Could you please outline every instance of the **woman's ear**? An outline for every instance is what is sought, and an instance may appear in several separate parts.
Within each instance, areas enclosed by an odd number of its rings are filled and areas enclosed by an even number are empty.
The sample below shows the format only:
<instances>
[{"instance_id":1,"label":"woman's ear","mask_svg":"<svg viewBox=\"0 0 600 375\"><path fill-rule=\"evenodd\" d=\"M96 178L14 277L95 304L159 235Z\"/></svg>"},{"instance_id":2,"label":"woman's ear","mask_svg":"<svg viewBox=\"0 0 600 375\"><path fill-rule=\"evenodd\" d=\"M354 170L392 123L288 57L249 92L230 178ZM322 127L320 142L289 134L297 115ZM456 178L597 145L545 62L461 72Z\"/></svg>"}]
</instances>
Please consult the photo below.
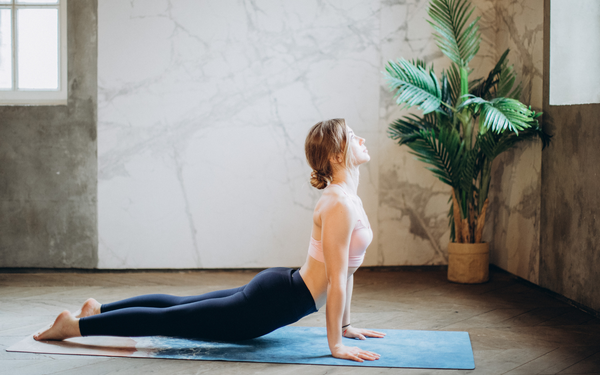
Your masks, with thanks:
<instances>
[{"instance_id":1,"label":"woman's ear","mask_svg":"<svg viewBox=\"0 0 600 375\"><path fill-rule=\"evenodd\" d=\"M329 161L333 164L342 164L343 160L341 155L339 154L335 155L330 156Z\"/></svg>"}]
</instances>

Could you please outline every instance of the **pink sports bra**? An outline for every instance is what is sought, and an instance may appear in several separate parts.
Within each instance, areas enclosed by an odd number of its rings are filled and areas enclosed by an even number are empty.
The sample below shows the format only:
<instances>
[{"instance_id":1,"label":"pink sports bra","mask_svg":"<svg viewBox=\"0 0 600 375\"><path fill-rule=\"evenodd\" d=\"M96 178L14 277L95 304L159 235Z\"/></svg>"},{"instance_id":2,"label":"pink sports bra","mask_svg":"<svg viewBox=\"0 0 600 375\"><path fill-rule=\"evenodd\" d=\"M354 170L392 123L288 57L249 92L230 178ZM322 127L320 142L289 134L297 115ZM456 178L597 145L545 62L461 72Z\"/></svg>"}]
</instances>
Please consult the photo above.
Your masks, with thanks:
<instances>
[{"instance_id":1,"label":"pink sports bra","mask_svg":"<svg viewBox=\"0 0 600 375\"><path fill-rule=\"evenodd\" d=\"M349 248L349 256L348 267L359 267L363 262L366 250L368 246L371 242L373 237L373 233L370 224L367 228L359 218L351 235L351 238ZM324 263L324 258L322 246L322 241L315 240L311 235L308 251L309 255L318 261ZM359 215L366 217L363 207L356 204ZM332 185L336 185L341 188L341 186L334 184L330 184L328 187ZM348 195L345 191L344 194Z\"/></svg>"}]
</instances>

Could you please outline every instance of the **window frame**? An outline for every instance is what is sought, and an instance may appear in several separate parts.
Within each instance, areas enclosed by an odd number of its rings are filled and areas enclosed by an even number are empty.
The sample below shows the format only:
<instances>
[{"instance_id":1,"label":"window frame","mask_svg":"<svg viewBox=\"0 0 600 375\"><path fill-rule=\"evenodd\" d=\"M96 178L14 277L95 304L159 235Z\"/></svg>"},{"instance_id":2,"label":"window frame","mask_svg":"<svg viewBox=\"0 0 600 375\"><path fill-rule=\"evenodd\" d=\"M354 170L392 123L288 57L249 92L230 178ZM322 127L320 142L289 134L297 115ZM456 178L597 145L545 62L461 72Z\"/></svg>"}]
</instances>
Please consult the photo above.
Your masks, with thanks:
<instances>
[{"instance_id":1,"label":"window frame","mask_svg":"<svg viewBox=\"0 0 600 375\"><path fill-rule=\"evenodd\" d=\"M66 105L68 100L68 62L67 58L68 54L67 43L67 0L58 0L58 4L18 4L16 0L12 0L12 3L0 4L0 9L11 9L12 43L12 67L13 89L0 89L0 106L15 106L31 105L35 106L46 105ZM50 90L44 89L36 90L32 89L18 90L15 86L18 69L16 58L17 48L16 42L17 38L17 9L21 8L58 8L58 41L59 45L58 62L58 90Z\"/></svg>"}]
</instances>

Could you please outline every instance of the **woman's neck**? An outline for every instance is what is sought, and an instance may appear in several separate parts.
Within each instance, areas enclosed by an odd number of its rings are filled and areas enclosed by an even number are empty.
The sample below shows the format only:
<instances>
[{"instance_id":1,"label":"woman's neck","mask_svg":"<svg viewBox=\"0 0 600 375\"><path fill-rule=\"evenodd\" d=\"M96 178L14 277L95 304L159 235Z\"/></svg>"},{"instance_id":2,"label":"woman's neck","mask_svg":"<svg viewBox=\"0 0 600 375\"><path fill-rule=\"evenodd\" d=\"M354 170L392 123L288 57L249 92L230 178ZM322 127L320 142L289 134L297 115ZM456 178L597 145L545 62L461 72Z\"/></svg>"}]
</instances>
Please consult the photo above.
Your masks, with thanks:
<instances>
[{"instance_id":1,"label":"woman's neck","mask_svg":"<svg viewBox=\"0 0 600 375\"><path fill-rule=\"evenodd\" d=\"M355 168L349 169L343 168L333 173L332 179L331 183L343 186L347 191L357 195L358 186L359 182L359 169Z\"/></svg>"}]
</instances>

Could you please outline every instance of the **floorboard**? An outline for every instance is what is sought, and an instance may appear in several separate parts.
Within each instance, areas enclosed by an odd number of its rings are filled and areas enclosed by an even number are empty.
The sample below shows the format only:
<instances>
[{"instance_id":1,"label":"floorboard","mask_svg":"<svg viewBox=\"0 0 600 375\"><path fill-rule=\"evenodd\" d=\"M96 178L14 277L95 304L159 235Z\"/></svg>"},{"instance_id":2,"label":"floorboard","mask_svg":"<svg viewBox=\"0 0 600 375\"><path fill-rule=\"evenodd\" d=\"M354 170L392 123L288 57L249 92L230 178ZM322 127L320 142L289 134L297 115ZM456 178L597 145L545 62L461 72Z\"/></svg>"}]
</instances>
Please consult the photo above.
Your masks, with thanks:
<instances>
[{"instance_id":1,"label":"floorboard","mask_svg":"<svg viewBox=\"0 0 600 375\"><path fill-rule=\"evenodd\" d=\"M462 285L447 282L444 269L435 268L430 270L421 268L392 270L359 270L355 277L352 323L356 326L375 328L469 331L474 351L476 369L471 371L405 369L368 369L341 367L220 362L139 359L7 353L4 349L51 321L64 309L75 310L90 296L104 302L150 293L165 293L177 295L190 295L242 285L250 280L257 271L220 271L81 273L0 273L0 373L15 374L110 374L147 373L194 374L386 374L505 374L510 375L561 374L600 374L600 319L554 298L541 290L503 271L492 269L489 283L477 285ZM325 308L295 324L309 326L325 326Z\"/></svg>"}]
</instances>

